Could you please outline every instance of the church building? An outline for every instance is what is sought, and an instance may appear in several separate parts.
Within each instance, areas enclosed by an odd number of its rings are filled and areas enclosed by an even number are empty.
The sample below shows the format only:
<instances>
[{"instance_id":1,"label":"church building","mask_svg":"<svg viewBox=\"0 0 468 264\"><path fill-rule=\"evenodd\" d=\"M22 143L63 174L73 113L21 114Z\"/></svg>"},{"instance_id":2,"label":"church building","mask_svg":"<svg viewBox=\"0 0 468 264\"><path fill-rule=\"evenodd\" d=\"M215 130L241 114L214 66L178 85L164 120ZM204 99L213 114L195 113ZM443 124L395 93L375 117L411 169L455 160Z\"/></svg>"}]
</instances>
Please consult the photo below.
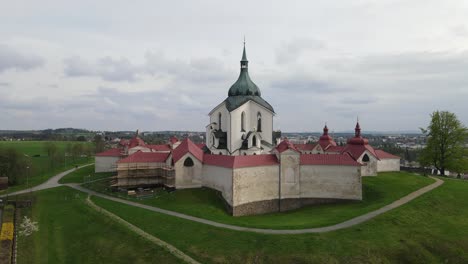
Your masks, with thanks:
<instances>
[{"instance_id":1,"label":"church building","mask_svg":"<svg viewBox=\"0 0 468 264\"><path fill-rule=\"evenodd\" d=\"M338 146L328 132L328 126L324 127L323 134L316 144L294 144L287 139L274 138L273 126L274 108L262 98L260 90L250 77L248 71L248 62L244 43L239 78L228 90L228 97L209 113L209 123L206 127L206 143L201 145L195 144L187 138L180 141L174 137L165 145L148 145L137 134L130 141L122 140L118 148L112 149L96 154L96 172L115 171L116 175L112 182L112 187L127 188L150 186L164 186L177 189L206 187L219 191L225 202L227 210L234 216L259 214L291 210L307 205L329 203L362 199L362 176L376 176L379 171L399 171L400 158L380 150L375 150L361 134L360 123L356 124L354 137L350 138L345 146Z\"/></svg>"}]
</instances>

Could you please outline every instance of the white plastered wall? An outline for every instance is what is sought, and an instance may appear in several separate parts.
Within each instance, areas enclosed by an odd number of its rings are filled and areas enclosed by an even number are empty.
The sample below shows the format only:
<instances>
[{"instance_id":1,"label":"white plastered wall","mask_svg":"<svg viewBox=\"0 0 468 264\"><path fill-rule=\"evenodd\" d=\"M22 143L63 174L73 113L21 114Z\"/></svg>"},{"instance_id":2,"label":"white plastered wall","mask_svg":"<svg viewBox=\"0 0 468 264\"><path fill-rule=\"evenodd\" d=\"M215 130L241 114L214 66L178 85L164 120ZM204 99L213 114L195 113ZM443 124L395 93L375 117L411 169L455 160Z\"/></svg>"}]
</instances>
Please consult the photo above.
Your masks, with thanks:
<instances>
[{"instance_id":1,"label":"white plastered wall","mask_svg":"<svg viewBox=\"0 0 468 264\"><path fill-rule=\"evenodd\" d=\"M396 159L382 159L377 162L377 170L378 172L395 171L400 171L400 159L398 158Z\"/></svg>"},{"instance_id":2,"label":"white plastered wall","mask_svg":"<svg viewBox=\"0 0 468 264\"><path fill-rule=\"evenodd\" d=\"M119 159L119 157L101 156L96 156L95 159L95 171L96 173L103 172L109 172L116 171L116 164Z\"/></svg>"},{"instance_id":3,"label":"white plastered wall","mask_svg":"<svg viewBox=\"0 0 468 264\"><path fill-rule=\"evenodd\" d=\"M357 160L359 162L363 164L365 164L365 166L361 166L361 176L377 176L377 162L378 162L377 158L368 151L366 149ZM367 154L369 158L369 161L367 162L363 162L362 160L365 154Z\"/></svg>"},{"instance_id":4,"label":"white plastered wall","mask_svg":"<svg viewBox=\"0 0 468 264\"><path fill-rule=\"evenodd\" d=\"M204 164L202 170L202 185L219 191L221 192L223 197L229 205L233 206L232 190L233 190L232 186L233 178L233 169L216 166L208 165Z\"/></svg>"},{"instance_id":5,"label":"white plastered wall","mask_svg":"<svg viewBox=\"0 0 468 264\"><path fill-rule=\"evenodd\" d=\"M231 112L231 135L232 141L230 142L230 146L231 152L236 151L236 154L240 154L237 150L241 147L242 143L242 135L245 134L245 135L250 131L257 130L257 114L260 113L262 118L262 131L257 133L261 134L260 135L261 139L273 144L272 140L273 122L273 113L268 110L262 106L252 101L247 102ZM245 132L241 132L241 117L243 111L245 114ZM266 149L262 152L265 153L271 149Z\"/></svg>"},{"instance_id":6,"label":"white plastered wall","mask_svg":"<svg viewBox=\"0 0 468 264\"><path fill-rule=\"evenodd\" d=\"M180 159L174 164L175 172L175 186L177 189L190 188L194 188L201 187L202 183L202 172L203 164L190 153L187 153ZM193 160L194 165L190 167L184 166L184 161L189 157Z\"/></svg>"}]
</instances>

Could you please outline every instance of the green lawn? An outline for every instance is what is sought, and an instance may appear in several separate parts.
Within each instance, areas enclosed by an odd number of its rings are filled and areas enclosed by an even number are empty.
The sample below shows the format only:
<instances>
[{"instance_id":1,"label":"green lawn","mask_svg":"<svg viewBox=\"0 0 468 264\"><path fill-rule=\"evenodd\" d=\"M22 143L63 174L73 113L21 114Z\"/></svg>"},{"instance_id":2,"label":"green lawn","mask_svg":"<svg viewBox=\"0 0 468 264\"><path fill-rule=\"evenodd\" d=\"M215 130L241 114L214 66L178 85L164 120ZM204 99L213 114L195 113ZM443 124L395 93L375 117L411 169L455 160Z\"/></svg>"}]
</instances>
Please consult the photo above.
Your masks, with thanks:
<instances>
[{"instance_id":1,"label":"green lawn","mask_svg":"<svg viewBox=\"0 0 468 264\"><path fill-rule=\"evenodd\" d=\"M377 209L394 201L435 181L429 178L404 172L392 172L388 173L381 173L376 177L363 177L363 201L338 204L308 206L294 211L253 216L233 217L226 212L222 199L217 192L207 188L178 190L172 193L161 191L157 192L155 198L140 200L130 197L125 194L113 193L106 189L110 184L106 181L101 181L85 185L85 187L130 200L154 206L220 222L242 226L277 229L298 229L325 226L335 224Z\"/></svg>"},{"instance_id":2,"label":"green lawn","mask_svg":"<svg viewBox=\"0 0 468 264\"><path fill-rule=\"evenodd\" d=\"M86 182L93 181L110 177L116 174L113 172L95 173L95 167L96 166L92 165L91 166L87 166L74 171L68 174L61 179L60 178L59 183L81 183Z\"/></svg>"},{"instance_id":3,"label":"green lawn","mask_svg":"<svg viewBox=\"0 0 468 264\"><path fill-rule=\"evenodd\" d=\"M41 184L53 176L68 169L72 168L78 165L86 164L94 162L94 157L81 157L75 158L64 156L58 161L52 162L48 156L44 147L47 141L0 141L0 148L15 148L21 153L28 155L28 158L32 164L29 171L29 187ZM75 144L75 143L87 145L93 144L89 142L78 142L58 141L54 141L57 147L58 152L63 153L67 144ZM28 188L27 187L27 181L28 175L25 175L17 185L11 186L8 190L8 192L12 192ZM7 192L5 190L0 192L0 194Z\"/></svg>"},{"instance_id":4,"label":"green lawn","mask_svg":"<svg viewBox=\"0 0 468 264\"><path fill-rule=\"evenodd\" d=\"M414 200L407 204L354 227L328 233L296 235L267 235L245 232L238 232L209 226L121 204L93 196L94 202L128 221L172 244L203 263L468 263L468 197L468 181L448 180L442 186Z\"/></svg>"},{"instance_id":5,"label":"green lawn","mask_svg":"<svg viewBox=\"0 0 468 264\"><path fill-rule=\"evenodd\" d=\"M86 195L66 187L61 187L39 192L35 196L35 202L32 210L22 209L22 215L32 216L32 220L39 222L39 231L28 237L19 237L18 246L18 263L179 263L180 261L161 248L136 235L120 224L99 213L84 203Z\"/></svg>"}]
</instances>

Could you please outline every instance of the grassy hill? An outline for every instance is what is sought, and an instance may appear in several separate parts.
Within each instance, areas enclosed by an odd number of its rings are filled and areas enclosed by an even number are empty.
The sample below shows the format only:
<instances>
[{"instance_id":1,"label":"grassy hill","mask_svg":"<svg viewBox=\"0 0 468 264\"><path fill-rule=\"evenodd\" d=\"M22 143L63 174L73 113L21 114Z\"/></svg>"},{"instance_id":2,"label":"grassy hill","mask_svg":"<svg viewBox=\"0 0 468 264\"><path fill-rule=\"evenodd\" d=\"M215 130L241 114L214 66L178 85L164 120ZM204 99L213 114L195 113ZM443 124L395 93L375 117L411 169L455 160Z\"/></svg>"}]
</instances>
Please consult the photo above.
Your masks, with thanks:
<instances>
[{"instance_id":1,"label":"grassy hill","mask_svg":"<svg viewBox=\"0 0 468 264\"><path fill-rule=\"evenodd\" d=\"M296 235L267 235L244 232L239 232L212 227L121 204L95 197L93 200L99 205L152 234L156 235L204 263L443 263L468 263L468 197L468 181L448 180L440 187L416 199L408 204L379 216L374 219L354 227L328 233Z\"/></svg>"},{"instance_id":2,"label":"grassy hill","mask_svg":"<svg viewBox=\"0 0 468 264\"><path fill-rule=\"evenodd\" d=\"M288 235L268 235L228 230L197 223L122 204L96 197L91 198L96 204L110 211L133 224L175 246L202 263L396 263L468 263L468 220L468 181L446 179L443 185L403 206L386 213L362 224L342 230L318 234ZM64 187L35 194L37 199L32 211L34 220L40 222L40 231L29 238L20 240L20 262L55 263L125 262L131 260L136 263L159 259L161 263L171 263L177 260L171 258L166 252L146 243L102 215L95 213L83 203L84 194ZM388 194L398 191L407 179L396 177L389 181L378 181L379 178L391 178L378 176L373 181L373 190L389 189ZM321 218L321 214L339 213L339 210L325 207L315 212L306 210L310 219ZM376 204L381 203L381 197L373 195ZM265 215L271 219L279 215Z\"/></svg>"},{"instance_id":3,"label":"grassy hill","mask_svg":"<svg viewBox=\"0 0 468 264\"><path fill-rule=\"evenodd\" d=\"M142 263L180 263L180 261L161 248L139 237L129 230L86 205L84 201L86 194L65 187L61 187L39 192L33 196L36 200L33 209L21 209L21 216L27 215L39 223L39 231L28 237L19 236L18 247L18 263Z\"/></svg>"},{"instance_id":4,"label":"grassy hill","mask_svg":"<svg viewBox=\"0 0 468 264\"><path fill-rule=\"evenodd\" d=\"M219 222L241 226L277 229L298 229L324 226L338 223L377 209L386 205L414 191L434 182L434 179L404 172L390 172L386 173L380 173L378 177L363 177L363 201L347 202L338 204L318 205L301 208L293 211L252 216L233 217L226 212L223 199L218 192L207 188L184 189L169 193L161 190L156 193L155 197L142 200L120 193L107 191L110 184L107 180L84 185L88 188L114 196L145 204L179 212Z\"/></svg>"}]
</instances>

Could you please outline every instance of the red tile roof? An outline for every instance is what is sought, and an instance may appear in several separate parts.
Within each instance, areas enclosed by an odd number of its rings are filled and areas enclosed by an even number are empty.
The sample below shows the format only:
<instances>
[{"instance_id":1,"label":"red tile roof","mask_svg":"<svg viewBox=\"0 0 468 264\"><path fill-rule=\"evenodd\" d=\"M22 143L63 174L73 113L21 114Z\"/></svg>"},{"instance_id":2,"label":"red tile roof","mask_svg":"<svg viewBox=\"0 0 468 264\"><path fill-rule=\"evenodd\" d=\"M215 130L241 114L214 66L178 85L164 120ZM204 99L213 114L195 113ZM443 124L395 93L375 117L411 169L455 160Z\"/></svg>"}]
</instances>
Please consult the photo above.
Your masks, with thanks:
<instances>
[{"instance_id":1,"label":"red tile roof","mask_svg":"<svg viewBox=\"0 0 468 264\"><path fill-rule=\"evenodd\" d=\"M171 153L163 153L145 152L139 151L125 158L118 161L118 163L141 163L160 162L165 162L170 154Z\"/></svg>"},{"instance_id":2,"label":"red tile roof","mask_svg":"<svg viewBox=\"0 0 468 264\"><path fill-rule=\"evenodd\" d=\"M375 152L379 158L380 159L401 159L401 157L385 152L386 151L376 149Z\"/></svg>"},{"instance_id":3,"label":"red tile roof","mask_svg":"<svg viewBox=\"0 0 468 264\"><path fill-rule=\"evenodd\" d=\"M342 146L329 146L331 147L327 148L325 152L336 152L341 153L344 149L344 147Z\"/></svg>"},{"instance_id":4,"label":"red tile roof","mask_svg":"<svg viewBox=\"0 0 468 264\"><path fill-rule=\"evenodd\" d=\"M275 154L257 155L231 156L227 155L220 155L204 154L204 164L218 166L228 168L239 168L248 167L267 166L278 165L279 163L277 158Z\"/></svg>"},{"instance_id":5,"label":"red tile roof","mask_svg":"<svg viewBox=\"0 0 468 264\"><path fill-rule=\"evenodd\" d=\"M294 144L294 146L297 150L304 151L311 151L315 148L316 144Z\"/></svg>"},{"instance_id":6,"label":"red tile roof","mask_svg":"<svg viewBox=\"0 0 468 264\"><path fill-rule=\"evenodd\" d=\"M186 153L190 153L196 158L200 161L203 162L203 151L189 139L185 138L180 144L177 148L173 150L173 158L174 162L176 162L183 157Z\"/></svg>"},{"instance_id":7,"label":"red tile roof","mask_svg":"<svg viewBox=\"0 0 468 264\"><path fill-rule=\"evenodd\" d=\"M202 149L207 145L204 143L196 143L198 144L194 144L196 145L201 149Z\"/></svg>"},{"instance_id":8,"label":"red tile roof","mask_svg":"<svg viewBox=\"0 0 468 264\"><path fill-rule=\"evenodd\" d=\"M343 152L349 153L354 159L358 159L366 150L372 154L375 158L379 159L378 155L376 154L374 149L373 148L373 147L368 144L361 145L347 144L344 149Z\"/></svg>"},{"instance_id":9,"label":"red tile roof","mask_svg":"<svg viewBox=\"0 0 468 264\"><path fill-rule=\"evenodd\" d=\"M361 166L361 164L357 162L351 157L347 154L302 154L300 158L300 164L303 165L331 165L352 166Z\"/></svg>"},{"instance_id":10,"label":"red tile roof","mask_svg":"<svg viewBox=\"0 0 468 264\"><path fill-rule=\"evenodd\" d=\"M146 146L146 144L142 139L137 136L137 137L132 138L129 142L128 144L130 149L131 148L138 146Z\"/></svg>"},{"instance_id":11,"label":"red tile roof","mask_svg":"<svg viewBox=\"0 0 468 264\"><path fill-rule=\"evenodd\" d=\"M172 145L173 144L178 142L179 141L177 137L173 136L169 139L169 141Z\"/></svg>"},{"instance_id":12,"label":"red tile roof","mask_svg":"<svg viewBox=\"0 0 468 264\"><path fill-rule=\"evenodd\" d=\"M281 153L289 149L300 153L300 151L286 138L282 140L281 143L277 145L275 149L280 153Z\"/></svg>"},{"instance_id":13,"label":"red tile roof","mask_svg":"<svg viewBox=\"0 0 468 264\"><path fill-rule=\"evenodd\" d=\"M147 146L155 151L171 151L171 147L167 144L162 144L160 145L147 145Z\"/></svg>"},{"instance_id":14,"label":"red tile roof","mask_svg":"<svg viewBox=\"0 0 468 264\"><path fill-rule=\"evenodd\" d=\"M119 148L112 148L114 149L110 149L100 153L95 154L95 156L102 156L117 157L121 156L121 154L122 150Z\"/></svg>"},{"instance_id":15,"label":"red tile roof","mask_svg":"<svg viewBox=\"0 0 468 264\"><path fill-rule=\"evenodd\" d=\"M119 144L123 146L128 145L129 141L125 139L121 139L119 143Z\"/></svg>"}]
</instances>

